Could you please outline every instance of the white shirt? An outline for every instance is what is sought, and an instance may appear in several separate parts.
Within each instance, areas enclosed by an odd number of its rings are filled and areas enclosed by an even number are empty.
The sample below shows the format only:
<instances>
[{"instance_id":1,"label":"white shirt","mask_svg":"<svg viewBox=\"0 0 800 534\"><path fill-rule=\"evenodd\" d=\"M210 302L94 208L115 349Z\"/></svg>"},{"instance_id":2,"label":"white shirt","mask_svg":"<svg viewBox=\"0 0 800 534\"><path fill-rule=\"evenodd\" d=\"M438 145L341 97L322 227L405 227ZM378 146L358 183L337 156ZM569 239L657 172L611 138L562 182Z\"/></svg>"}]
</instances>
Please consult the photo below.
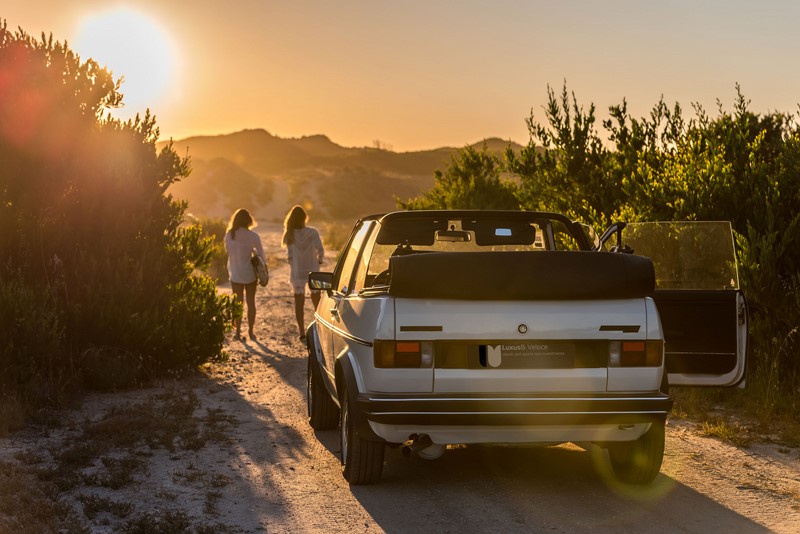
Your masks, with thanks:
<instances>
[{"instance_id":1,"label":"white shirt","mask_svg":"<svg viewBox=\"0 0 800 534\"><path fill-rule=\"evenodd\" d=\"M260 237L257 233L249 229L240 228L235 231L235 237L231 235L231 232L226 232L224 241L228 259L227 266L230 280L235 283L248 284L256 281L256 277L251 263L250 262L251 254L254 250L266 263L266 261Z\"/></svg>"},{"instance_id":2,"label":"white shirt","mask_svg":"<svg viewBox=\"0 0 800 534\"><path fill-rule=\"evenodd\" d=\"M324 251L321 239L317 230L311 226L294 230L294 242L287 246L288 261L289 261L291 268L290 280L296 294L303 292L308 280L308 274L313 271L317 271L324 258Z\"/></svg>"}]
</instances>

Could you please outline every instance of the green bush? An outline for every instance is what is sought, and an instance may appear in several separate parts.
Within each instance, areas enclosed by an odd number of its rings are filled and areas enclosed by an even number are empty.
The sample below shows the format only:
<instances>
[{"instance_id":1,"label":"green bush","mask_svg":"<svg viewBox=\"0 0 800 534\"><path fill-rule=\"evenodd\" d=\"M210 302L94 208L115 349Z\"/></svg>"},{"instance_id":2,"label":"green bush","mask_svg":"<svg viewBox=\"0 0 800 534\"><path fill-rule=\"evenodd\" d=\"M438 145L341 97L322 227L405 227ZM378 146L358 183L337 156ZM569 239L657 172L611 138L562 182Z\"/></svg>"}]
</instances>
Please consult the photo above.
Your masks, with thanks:
<instances>
[{"instance_id":1,"label":"green bush","mask_svg":"<svg viewBox=\"0 0 800 534\"><path fill-rule=\"evenodd\" d=\"M204 236L213 238L214 248L209 265L204 271L218 284L223 283L228 281L227 263L227 257L224 246L224 237L228 223L221 219L203 218L193 222L200 227Z\"/></svg>"},{"instance_id":2,"label":"green bush","mask_svg":"<svg viewBox=\"0 0 800 534\"><path fill-rule=\"evenodd\" d=\"M22 397L38 396L38 390L51 391L81 375L91 385L103 388L122 387L154 376L184 371L204 362L224 357L221 341L235 309L229 297L217 295L214 282L197 272L207 269L218 249L197 227L183 226L186 205L164 194L169 185L189 175L189 159L179 157L170 144L157 152L158 129L149 111L125 123L108 117L107 110L122 103L119 82L91 59L83 63L67 46L47 37L35 40L20 30L12 34L4 22L0 26L0 71L5 75L0 87L0 210L0 264L3 268L1 311L13 327L4 330L0 382L12 385ZM102 376L117 368L117 376Z\"/></svg>"},{"instance_id":3,"label":"green bush","mask_svg":"<svg viewBox=\"0 0 800 534\"><path fill-rule=\"evenodd\" d=\"M78 379L64 345L64 328L62 320L47 286L33 286L24 282L19 274L6 271L0 278L0 342L0 434L19 426L24 417L26 406L38 407L56 405L61 401L66 392Z\"/></svg>"},{"instance_id":4,"label":"green bush","mask_svg":"<svg viewBox=\"0 0 800 534\"><path fill-rule=\"evenodd\" d=\"M405 209L518 209L519 203L515 195L516 188L514 183L502 177L503 167L502 161L485 146L479 151L468 145L453 155L449 166L444 172L436 170L434 176L434 186L430 191L404 202L396 197L398 206Z\"/></svg>"}]
</instances>

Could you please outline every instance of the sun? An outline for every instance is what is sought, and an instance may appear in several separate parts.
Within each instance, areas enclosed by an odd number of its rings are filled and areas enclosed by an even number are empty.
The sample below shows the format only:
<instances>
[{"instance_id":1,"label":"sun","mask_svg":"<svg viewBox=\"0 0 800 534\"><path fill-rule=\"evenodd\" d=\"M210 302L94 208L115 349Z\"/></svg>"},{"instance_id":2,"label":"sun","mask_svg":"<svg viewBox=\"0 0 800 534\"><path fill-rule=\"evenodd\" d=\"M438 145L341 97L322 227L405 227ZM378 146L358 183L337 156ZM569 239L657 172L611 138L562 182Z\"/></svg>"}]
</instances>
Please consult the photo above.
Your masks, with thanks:
<instances>
[{"instance_id":1,"label":"sun","mask_svg":"<svg viewBox=\"0 0 800 534\"><path fill-rule=\"evenodd\" d=\"M112 71L115 78L122 77L123 108L112 112L117 117L123 119L131 118L137 113L143 114L147 107L157 113L159 104L167 96L176 80L176 52L168 33L153 20L136 11L123 7L88 15L81 21L73 48L84 60L91 58Z\"/></svg>"}]
</instances>

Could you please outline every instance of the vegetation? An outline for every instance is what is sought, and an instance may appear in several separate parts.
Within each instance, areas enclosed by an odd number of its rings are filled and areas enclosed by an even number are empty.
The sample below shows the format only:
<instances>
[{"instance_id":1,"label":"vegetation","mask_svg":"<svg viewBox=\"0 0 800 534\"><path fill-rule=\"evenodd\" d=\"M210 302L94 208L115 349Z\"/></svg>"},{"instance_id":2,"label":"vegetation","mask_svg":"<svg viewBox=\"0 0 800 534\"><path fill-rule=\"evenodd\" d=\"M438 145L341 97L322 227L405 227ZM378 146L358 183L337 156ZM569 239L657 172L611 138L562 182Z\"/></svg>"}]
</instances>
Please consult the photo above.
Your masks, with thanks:
<instances>
[{"instance_id":1,"label":"vegetation","mask_svg":"<svg viewBox=\"0 0 800 534\"><path fill-rule=\"evenodd\" d=\"M198 228L182 226L186 206L165 194L166 189L189 174L189 160L178 156L169 144L157 152L155 145L159 132L149 111L125 123L108 117L107 109L123 104L119 81L91 59L84 62L65 45L43 35L39 41L20 30L12 33L5 22L0 24L0 70L4 75L0 90L0 222L0 292L0 403L7 415L0 427L17 420L26 406L54 405L66 399L83 384L85 374L96 387L118 370L128 377L120 383L109 377L114 388L157 376L181 372L204 362L221 358L224 331L235 309L230 298L217 295L214 283L207 277L194 274L209 263L214 247Z\"/></svg>"},{"instance_id":2,"label":"vegetation","mask_svg":"<svg viewBox=\"0 0 800 534\"><path fill-rule=\"evenodd\" d=\"M204 490L206 497L203 513L193 518L171 506L176 496L165 491L151 495L151 503L124 501L125 491L118 492L113 500L103 488L115 490L139 483L150 475L146 467L147 459L161 451L167 451L174 460L183 454L200 452L208 445L231 446L230 429L240 423L235 417L218 408L203 408L190 382L182 382L145 397L141 402L129 401L111 406L99 419L75 421L68 419L67 437L49 446L17 451L13 461L0 461L0 532L89 532L102 526L116 532L227 532L231 527L208 521L217 519L219 513L215 506L222 495L220 491L232 482L225 474L202 469L189 461L184 469L174 471L173 482L176 486L196 486ZM148 512L154 502L157 506L155 512Z\"/></svg>"},{"instance_id":3,"label":"vegetation","mask_svg":"<svg viewBox=\"0 0 800 534\"><path fill-rule=\"evenodd\" d=\"M227 221L217 218L194 219L193 224L201 228L204 236L212 240L212 254L209 263L205 269L205 273L209 275L217 284L228 281L227 262L227 256L224 244L224 237L227 227Z\"/></svg>"},{"instance_id":4,"label":"vegetation","mask_svg":"<svg viewBox=\"0 0 800 534\"><path fill-rule=\"evenodd\" d=\"M515 187L513 183L501 177L502 160L484 145L480 151L469 145L452 156L450 166L443 172L437 169L434 173L434 187L423 195L405 202L397 200L398 205L404 209L514 209L519 205L515 196Z\"/></svg>"},{"instance_id":5,"label":"vegetation","mask_svg":"<svg viewBox=\"0 0 800 534\"><path fill-rule=\"evenodd\" d=\"M714 118L699 105L693 105L693 116L686 118L680 104L669 107L662 100L655 104L648 117L637 119L630 116L626 101L609 108L610 118L602 122L605 138L599 133L593 104L584 110L565 86L559 95L549 88L544 125L531 115L528 120L530 142L520 152L509 148L503 161L467 147L451 161L449 169L436 173L433 189L400 205L411 208L442 208L505 207L559 211L601 229L613 220L731 220L737 244L740 281L750 303L750 347L748 365L748 388L740 400L738 392L724 392L765 422L778 418L796 418L800 410L800 248L800 138L800 128L795 116L777 112L761 115L752 112L738 85L732 113L719 104ZM517 202L498 204L498 197L507 201L510 190Z\"/></svg>"},{"instance_id":6,"label":"vegetation","mask_svg":"<svg viewBox=\"0 0 800 534\"><path fill-rule=\"evenodd\" d=\"M701 435L716 437L724 441L727 441L741 448L746 448L750 446L751 440L748 429L737 422L730 423L723 419L717 418L710 421L705 421L701 430Z\"/></svg>"}]
</instances>

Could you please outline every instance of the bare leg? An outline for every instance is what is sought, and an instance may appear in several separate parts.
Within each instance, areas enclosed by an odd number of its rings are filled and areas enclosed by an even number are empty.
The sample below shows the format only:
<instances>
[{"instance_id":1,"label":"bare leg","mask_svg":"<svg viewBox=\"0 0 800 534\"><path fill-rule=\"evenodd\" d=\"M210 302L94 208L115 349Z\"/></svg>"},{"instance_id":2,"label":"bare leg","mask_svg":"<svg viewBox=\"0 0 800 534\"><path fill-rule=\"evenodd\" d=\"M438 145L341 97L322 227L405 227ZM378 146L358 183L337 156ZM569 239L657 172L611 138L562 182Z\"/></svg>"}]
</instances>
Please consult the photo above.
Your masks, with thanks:
<instances>
[{"instance_id":1,"label":"bare leg","mask_svg":"<svg viewBox=\"0 0 800 534\"><path fill-rule=\"evenodd\" d=\"M239 302L244 302L244 292L245 286L242 284L231 282L232 289L235 299ZM237 340L241 335L241 326L242 322L241 319L235 319L233 323L236 330L235 336Z\"/></svg>"},{"instance_id":2,"label":"bare leg","mask_svg":"<svg viewBox=\"0 0 800 534\"><path fill-rule=\"evenodd\" d=\"M305 335L304 322L304 306L305 294L294 294L295 314L298 327L299 333L301 337Z\"/></svg>"},{"instance_id":3,"label":"bare leg","mask_svg":"<svg viewBox=\"0 0 800 534\"><path fill-rule=\"evenodd\" d=\"M253 282L252 284L245 285L246 293L248 327L248 332L250 339L254 340L257 338L254 334L254 327L256 315L256 307L255 298L257 283Z\"/></svg>"}]
</instances>

